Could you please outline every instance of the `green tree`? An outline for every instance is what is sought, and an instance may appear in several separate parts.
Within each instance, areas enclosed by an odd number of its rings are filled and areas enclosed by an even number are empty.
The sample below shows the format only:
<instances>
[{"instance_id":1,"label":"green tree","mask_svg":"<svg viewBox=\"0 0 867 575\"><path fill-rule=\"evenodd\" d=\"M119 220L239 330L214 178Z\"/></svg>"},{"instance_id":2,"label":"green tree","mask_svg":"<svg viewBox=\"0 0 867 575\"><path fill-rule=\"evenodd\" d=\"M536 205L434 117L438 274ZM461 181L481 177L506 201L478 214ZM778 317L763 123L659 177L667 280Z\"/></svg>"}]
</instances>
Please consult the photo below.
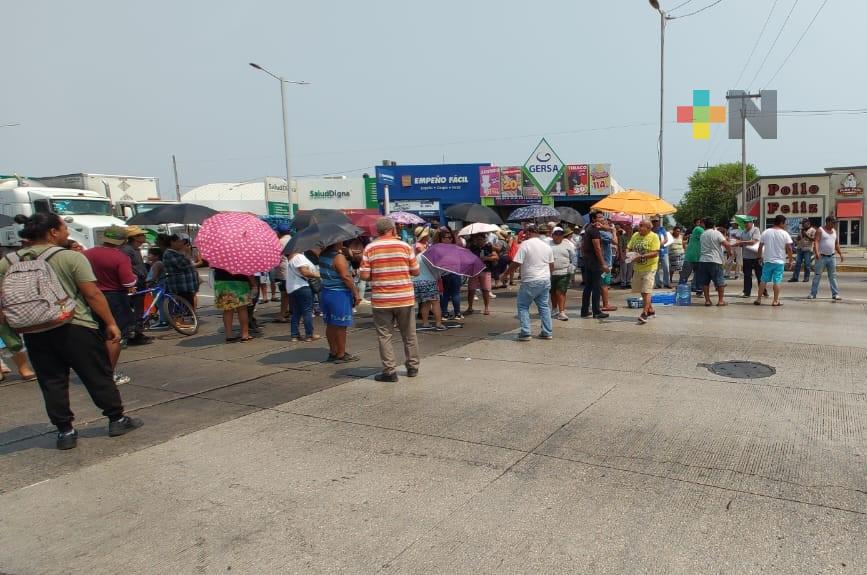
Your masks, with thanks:
<instances>
[{"instance_id":1,"label":"green tree","mask_svg":"<svg viewBox=\"0 0 867 575\"><path fill-rule=\"evenodd\" d=\"M689 188L677 206L678 211L675 215L676 221L685 226L690 226L696 218L711 217L716 222L731 219L735 214L737 208L738 198L742 185L742 170L740 162L719 164L708 168L696 170L689 179ZM747 182L751 181L757 177L757 171L753 165L747 163Z\"/></svg>"}]
</instances>

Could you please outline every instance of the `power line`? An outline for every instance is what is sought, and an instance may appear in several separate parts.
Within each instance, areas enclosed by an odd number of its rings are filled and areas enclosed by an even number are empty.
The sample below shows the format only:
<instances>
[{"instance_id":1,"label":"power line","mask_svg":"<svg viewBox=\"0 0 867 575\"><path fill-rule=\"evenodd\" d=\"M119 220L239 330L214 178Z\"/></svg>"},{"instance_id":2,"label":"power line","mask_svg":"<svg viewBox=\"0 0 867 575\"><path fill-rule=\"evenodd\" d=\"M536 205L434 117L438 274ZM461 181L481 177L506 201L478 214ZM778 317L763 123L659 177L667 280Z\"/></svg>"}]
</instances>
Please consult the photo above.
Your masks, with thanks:
<instances>
[{"instance_id":1,"label":"power line","mask_svg":"<svg viewBox=\"0 0 867 575\"><path fill-rule=\"evenodd\" d=\"M748 89L755 81L773 50L782 34L793 12L800 0L795 0L775 38L751 81L748 83Z\"/></svg>"},{"instance_id":2,"label":"power line","mask_svg":"<svg viewBox=\"0 0 867 575\"><path fill-rule=\"evenodd\" d=\"M774 0L774 1L764 23L741 72L733 85L737 87L750 63L755 52L762 38L773 13L779 1L780 0Z\"/></svg>"},{"instance_id":3,"label":"power line","mask_svg":"<svg viewBox=\"0 0 867 575\"><path fill-rule=\"evenodd\" d=\"M721 3L724 0L716 0L710 4L693 12L678 16L672 16L671 19L680 19L692 16L700 13Z\"/></svg>"},{"instance_id":4,"label":"power line","mask_svg":"<svg viewBox=\"0 0 867 575\"><path fill-rule=\"evenodd\" d=\"M688 5L689 4L695 0L686 0L680 4L669 10L668 9L668 13L671 13L679 9L684 6Z\"/></svg>"},{"instance_id":5,"label":"power line","mask_svg":"<svg viewBox=\"0 0 867 575\"><path fill-rule=\"evenodd\" d=\"M768 81L764 82L766 86L772 82L789 60L790 58L798 47L803 39L809 31L815 21L828 2L828 0L824 0L820 6L812 19L791 50L778 68Z\"/></svg>"}]
</instances>

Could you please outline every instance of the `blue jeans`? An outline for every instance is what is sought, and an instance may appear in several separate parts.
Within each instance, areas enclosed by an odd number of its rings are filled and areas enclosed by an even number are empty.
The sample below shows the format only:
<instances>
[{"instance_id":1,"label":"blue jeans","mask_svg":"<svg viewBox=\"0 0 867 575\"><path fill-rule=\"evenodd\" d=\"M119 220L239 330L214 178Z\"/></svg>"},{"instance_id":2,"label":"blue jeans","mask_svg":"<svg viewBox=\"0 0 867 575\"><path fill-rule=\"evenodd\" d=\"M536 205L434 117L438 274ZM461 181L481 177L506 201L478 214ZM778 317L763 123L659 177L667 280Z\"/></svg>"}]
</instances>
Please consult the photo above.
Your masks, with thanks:
<instances>
[{"instance_id":1,"label":"blue jeans","mask_svg":"<svg viewBox=\"0 0 867 575\"><path fill-rule=\"evenodd\" d=\"M803 263L804 269L804 281L809 280L810 274L810 269L812 258L812 251L798 250L792 279L797 281Z\"/></svg>"},{"instance_id":2,"label":"blue jeans","mask_svg":"<svg viewBox=\"0 0 867 575\"><path fill-rule=\"evenodd\" d=\"M289 299L291 310L290 329L291 337L300 337L299 324L302 317L305 330L305 334L308 338L313 335L313 295L312 291L307 285L289 293Z\"/></svg>"},{"instance_id":3,"label":"blue jeans","mask_svg":"<svg viewBox=\"0 0 867 575\"><path fill-rule=\"evenodd\" d=\"M810 293L811 297L817 297L819 286L823 270L827 268L832 297L839 296L838 282L837 281L836 258L834 255L829 256L821 255L816 262L815 271Z\"/></svg>"},{"instance_id":4,"label":"blue jeans","mask_svg":"<svg viewBox=\"0 0 867 575\"><path fill-rule=\"evenodd\" d=\"M520 324L520 335L530 335L531 326L530 313L530 304L535 302L541 318L541 335L552 335L553 329L551 315L549 294L551 287L550 279L526 282L522 281L517 295L517 311Z\"/></svg>"},{"instance_id":5,"label":"blue jeans","mask_svg":"<svg viewBox=\"0 0 867 575\"><path fill-rule=\"evenodd\" d=\"M454 314L457 315L461 313L460 300L461 285L462 281L461 276L454 274L445 274L442 276L443 292L440 297L440 303L441 311L443 316L447 315L448 305L451 301Z\"/></svg>"},{"instance_id":6,"label":"blue jeans","mask_svg":"<svg viewBox=\"0 0 867 575\"><path fill-rule=\"evenodd\" d=\"M655 288L662 288L671 285L668 254L660 254L658 258L659 263L655 278Z\"/></svg>"}]
</instances>

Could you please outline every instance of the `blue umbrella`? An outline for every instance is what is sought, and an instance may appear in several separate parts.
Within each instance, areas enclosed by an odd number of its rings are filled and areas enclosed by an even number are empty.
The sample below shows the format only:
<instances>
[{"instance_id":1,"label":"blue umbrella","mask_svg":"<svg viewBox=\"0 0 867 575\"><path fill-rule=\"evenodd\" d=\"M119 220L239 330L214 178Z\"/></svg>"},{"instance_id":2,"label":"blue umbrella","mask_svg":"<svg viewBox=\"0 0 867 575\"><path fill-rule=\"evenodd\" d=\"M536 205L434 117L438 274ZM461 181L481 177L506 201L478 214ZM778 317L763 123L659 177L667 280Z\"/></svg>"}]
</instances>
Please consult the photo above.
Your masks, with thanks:
<instances>
[{"instance_id":1,"label":"blue umbrella","mask_svg":"<svg viewBox=\"0 0 867 575\"><path fill-rule=\"evenodd\" d=\"M556 221L560 221L560 214L558 210L551 206L536 204L538 205L530 205L519 208L512 212L508 218L509 221L516 221L531 220L539 218L555 218Z\"/></svg>"}]
</instances>

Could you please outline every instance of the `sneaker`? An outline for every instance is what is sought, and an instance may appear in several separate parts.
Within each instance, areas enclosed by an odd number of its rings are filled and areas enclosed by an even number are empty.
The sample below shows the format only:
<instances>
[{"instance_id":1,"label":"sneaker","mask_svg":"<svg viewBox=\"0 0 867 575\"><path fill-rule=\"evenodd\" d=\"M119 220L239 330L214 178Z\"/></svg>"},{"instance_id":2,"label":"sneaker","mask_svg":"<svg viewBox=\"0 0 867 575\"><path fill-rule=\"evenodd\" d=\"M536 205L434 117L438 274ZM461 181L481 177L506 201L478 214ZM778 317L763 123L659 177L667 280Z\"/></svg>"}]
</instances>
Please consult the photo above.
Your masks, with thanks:
<instances>
[{"instance_id":1,"label":"sneaker","mask_svg":"<svg viewBox=\"0 0 867 575\"><path fill-rule=\"evenodd\" d=\"M539 334L538 338L542 340L551 340L553 339L553 335L551 334Z\"/></svg>"},{"instance_id":2,"label":"sneaker","mask_svg":"<svg viewBox=\"0 0 867 575\"><path fill-rule=\"evenodd\" d=\"M418 368L408 367L407 368L407 377L413 378L418 376L419 370Z\"/></svg>"},{"instance_id":3,"label":"sneaker","mask_svg":"<svg viewBox=\"0 0 867 575\"><path fill-rule=\"evenodd\" d=\"M114 372L113 378L115 385L122 385L127 384L131 382L131 377L128 376L120 372Z\"/></svg>"},{"instance_id":4,"label":"sneaker","mask_svg":"<svg viewBox=\"0 0 867 575\"><path fill-rule=\"evenodd\" d=\"M788 283L791 283L798 282L798 279L796 278L790 278L788 281Z\"/></svg>"},{"instance_id":5,"label":"sneaker","mask_svg":"<svg viewBox=\"0 0 867 575\"><path fill-rule=\"evenodd\" d=\"M638 318L638 323L644 325L642 324L646 324L648 320L648 316L644 313L642 312Z\"/></svg>"},{"instance_id":6,"label":"sneaker","mask_svg":"<svg viewBox=\"0 0 867 575\"><path fill-rule=\"evenodd\" d=\"M123 435L140 427L144 424L141 419L130 417L126 415L115 421L110 421L109 426L109 436L112 437Z\"/></svg>"},{"instance_id":7,"label":"sneaker","mask_svg":"<svg viewBox=\"0 0 867 575\"><path fill-rule=\"evenodd\" d=\"M647 318L650 319L656 318L656 313L657 312L653 311L646 314Z\"/></svg>"},{"instance_id":8,"label":"sneaker","mask_svg":"<svg viewBox=\"0 0 867 575\"><path fill-rule=\"evenodd\" d=\"M841 296L837 295L833 296L832 295L832 300L836 302L837 301L842 301L842 300Z\"/></svg>"},{"instance_id":9,"label":"sneaker","mask_svg":"<svg viewBox=\"0 0 867 575\"><path fill-rule=\"evenodd\" d=\"M464 320L464 315L460 313L454 315L453 319L457 320L459 321Z\"/></svg>"},{"instance_id":10,"label":"sneaker","mask_svg":"<svg viewBox=\"0 0 867 575\"><path fill-rule=\"evenodd\" d=\"M495 299L498 297L492 292L490 292L490 297L491 299Z\"/></svg>"},{"instance_id":11,"label":"sneaker","mask_svg":"<svg viewBox=\"0 0 867 575\"><path fill-rule=\"evenodd\" d=\"M145 345L153 343L153 338L144 335L144 334L140 334L136 336L127 340L127 345L135 346L138 345Z\"/></svg>"},{"instance_id":12,"label":"sneaker","mask_svg":"<svg viewBox=\"0 0 867 575\"><path fill-rule=\"evenodd\" d=\"M396 372L382 372L375 375L373 380L380 382L387 382L394 383L398 381L398 377Z\"/></svg>"},{"instance_id":13,"label":"sneaker","mask_svg":"<svg viewBox=\"0 0 867 575\"><path fill-rule=\"evenodd\" d=\"M604 313L594 314L592 317L595 319L605 319L611 316L607 313L602 312Z\"/></svg>"},{"instance_id":14,"label":"sneaker","mask_svg":"<svg viewBox=\"0 0 867 575\"><path fill-rule=\"evenodd\" d=\"M568 321L569 319L568 315L565 313L559 313L556 317L555 315L555 319L562 321Z\"/></svg>"},{"instance_id":15,"label":"sneaker","mask_svg":"<svg viewBox=\"0 0 867 575\"><path fill-rule=\"evenodd\" d=\"M66 450L75 448L77 445L77 439L78 435L75 429L64 432L58 432L56 442L56 448L59 450Z\"/></svg>"},{"instance_id":16,"label":"sneaker","mask_svg":"<svg viewBox=\"0 0 867 575\"><path fill-rule=\"evenodd\" d=\"M434 326L434 330L440 332L449 330L448 329L445 325Z\"/></svg>"},{"instance_id":17,"label":"sneaker","mask_svg":"<svg viewBox=\"0 0 867 575\"><path fill-rule=\"evenodd\" d=\"M531 340L531 338L530 334L524 334L522 333L517 336L517 341L522 342L526 342Z\"/></svg>"},{"instance_id":18,"label":"sneaker","mask_svg":"<svg viewBox=\"0 0 867 575\"><path fill-rule=\"evenodd\" d=\"M816 295L811 294L807 296L807 299L814 300L816 299Z\"/></svg>"}]
</instances>

